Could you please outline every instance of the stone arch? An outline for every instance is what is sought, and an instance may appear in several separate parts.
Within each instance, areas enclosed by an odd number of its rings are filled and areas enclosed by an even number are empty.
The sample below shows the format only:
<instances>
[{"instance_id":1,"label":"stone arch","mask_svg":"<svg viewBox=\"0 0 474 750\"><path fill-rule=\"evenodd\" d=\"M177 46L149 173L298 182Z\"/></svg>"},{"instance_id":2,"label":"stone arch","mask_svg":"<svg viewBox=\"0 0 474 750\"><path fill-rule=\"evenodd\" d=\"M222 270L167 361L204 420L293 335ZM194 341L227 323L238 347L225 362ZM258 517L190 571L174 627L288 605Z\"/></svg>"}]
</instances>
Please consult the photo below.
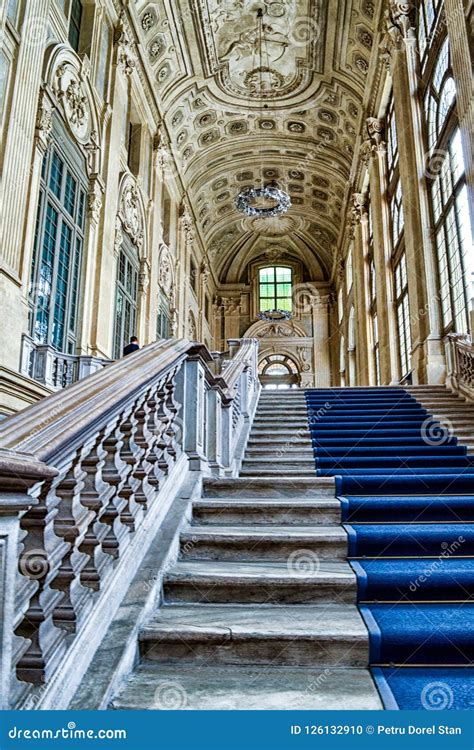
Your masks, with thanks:
<instances>
[{"instance_id":1,"label":"stone arch","mask_svg":"<svg viewBox=\"0 0 474 750\"><path fill-rule=\"evenodd\" d=\"M280 321L273 321L271 322L260 320L252 324L247 330L243 336L247 338L283 338L306 337L307 333L302 326L292 319L288 320L283 319Z\"/></svg>"}]
</instances>

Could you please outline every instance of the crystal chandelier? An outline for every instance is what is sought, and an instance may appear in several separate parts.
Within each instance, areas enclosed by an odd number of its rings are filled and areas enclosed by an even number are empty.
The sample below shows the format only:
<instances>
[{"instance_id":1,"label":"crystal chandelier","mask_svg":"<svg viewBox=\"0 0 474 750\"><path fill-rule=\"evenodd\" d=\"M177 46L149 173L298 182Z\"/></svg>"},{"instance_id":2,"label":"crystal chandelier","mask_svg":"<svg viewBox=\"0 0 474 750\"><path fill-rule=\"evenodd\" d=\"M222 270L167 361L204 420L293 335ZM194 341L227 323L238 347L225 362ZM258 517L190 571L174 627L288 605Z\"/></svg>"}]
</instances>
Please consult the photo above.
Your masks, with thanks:
<instances>
[{"instance_id":1,"label":"crystal chandelier","mask_svg":"<svg viewBox=\"0 0 474 750\"><path fill-rule=\"evenodd\" d=\"M266 186L262 188L250 187L241 191L237 197L236 202L236 209L248 216L257 217L272 217L280 215L288 211L291 204L291 200L288 194L276 187ZM269 206L258 206L252 205L252 202L259 199L269 200L274 203Z\"/></svg>"}]
</instances>

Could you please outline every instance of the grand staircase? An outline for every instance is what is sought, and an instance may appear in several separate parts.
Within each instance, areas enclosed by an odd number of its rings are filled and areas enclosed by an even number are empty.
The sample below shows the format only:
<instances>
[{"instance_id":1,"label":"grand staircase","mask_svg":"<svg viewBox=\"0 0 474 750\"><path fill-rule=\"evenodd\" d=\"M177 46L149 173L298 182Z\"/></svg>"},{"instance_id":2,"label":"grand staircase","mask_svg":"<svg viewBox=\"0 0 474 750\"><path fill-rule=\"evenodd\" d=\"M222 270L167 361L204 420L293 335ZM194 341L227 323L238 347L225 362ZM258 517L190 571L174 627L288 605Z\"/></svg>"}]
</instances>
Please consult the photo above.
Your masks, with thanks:
<instances>
[{"instance_id":1,"label":"grand staircase","mask_svg":"<svg viewBox=\"0 0 474 750\"><path fill-rule=\"evenodd\" d=\"M140 663L110 706L116 709L335 709L377 709L383 707L368 669L369 635L356 606L356 576L347 561L347 535L341 524L341 507L334 495L334 479L316 478L304 391L263 392L261 396L239 478L204 480L202 497L193 504L192 521L181 531L179 559L165 576L160 607L140 632Z\"/></svg>"},{"instance_id":2,"label":"grand staircase","mask_svg":"<svg viewBox=\"0 0 474 750\"><path fill-rule=\"evenodd\" d=\"M201 498L193 503L191 521L181 530L179 558L164 576L160 606L139 633L140 661L109 706L116 709L282 709L323 709L434 708L472 708L474 641L474 458L470 455L474 408L443 388L428 388L355 388L262 393L239 476L233 479L204 479Z\"/></svg>"}]
</instances>

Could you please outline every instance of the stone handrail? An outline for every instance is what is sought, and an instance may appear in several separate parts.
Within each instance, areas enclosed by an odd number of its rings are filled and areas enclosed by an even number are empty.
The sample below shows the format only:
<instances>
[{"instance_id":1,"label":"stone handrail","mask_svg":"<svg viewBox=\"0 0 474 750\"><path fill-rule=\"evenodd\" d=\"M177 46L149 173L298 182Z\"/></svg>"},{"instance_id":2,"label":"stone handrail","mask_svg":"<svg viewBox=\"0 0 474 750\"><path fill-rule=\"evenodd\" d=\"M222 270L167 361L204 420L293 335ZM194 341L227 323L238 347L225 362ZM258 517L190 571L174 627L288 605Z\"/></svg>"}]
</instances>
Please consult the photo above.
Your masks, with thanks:
<instances>
[{"instance_id":1,"label":"stone handrail","mask_svg":"<svg viewBox=\"0 0 474 750\"><path fill-rule=\"evenodd\" d=\"M163 501L190 470L234 476L238 470L259 392L256 364L258 343L254 340L235 342L235 353L222 374L215 377L209 364L214 360L205 347L183 340L156 342L49 397L0 423L0 547L2 540L2 519L9 518L10 563L12 544L18 547L13 574L0 555L0 582L9 580L10 603L0 609L3 655L0 694L2 707L19 706L32 685L53 683L69 651L79 646L91 618L117 576L130 577L136 570L150 534L160 522Z\"/></svg>"},{"instance_id":2,"label":"stone handrail","mask_svg":"<svg viewBox=\"0 0 474 750\"><path fill-rule=\"evenodd\" d=\"M471 340L468 336L456 334L452 334L448 336L447 356L448 371L447 376L447 384L456 392L463 397L474 401L474 346Z\"/></svg>"}]
</instances>

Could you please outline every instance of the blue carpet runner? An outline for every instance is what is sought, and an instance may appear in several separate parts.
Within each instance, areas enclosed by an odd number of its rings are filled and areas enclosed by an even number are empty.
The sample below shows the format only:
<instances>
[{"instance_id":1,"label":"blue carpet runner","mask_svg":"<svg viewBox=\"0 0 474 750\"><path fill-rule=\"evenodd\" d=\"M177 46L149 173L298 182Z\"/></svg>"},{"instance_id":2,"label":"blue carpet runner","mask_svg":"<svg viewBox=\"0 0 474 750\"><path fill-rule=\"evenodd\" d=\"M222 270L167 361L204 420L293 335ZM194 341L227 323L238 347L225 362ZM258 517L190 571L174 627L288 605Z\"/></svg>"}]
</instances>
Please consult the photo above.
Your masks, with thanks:
<instances>
[{"instance_id":1,"label":"blue carpet runner","mask_svg":"<svg viewBox=\"0 0 474 750\"><path fill-rule=\"evenodd\" d=\"M317 474L336 477L336 493L342 504L342 518L349 537L349 559L358 579L358 604L369 632L371 669L386 709L474 709L474 458L403 388L380 387L306 390L308 416Z\"/></svg>"}]
</instances>

